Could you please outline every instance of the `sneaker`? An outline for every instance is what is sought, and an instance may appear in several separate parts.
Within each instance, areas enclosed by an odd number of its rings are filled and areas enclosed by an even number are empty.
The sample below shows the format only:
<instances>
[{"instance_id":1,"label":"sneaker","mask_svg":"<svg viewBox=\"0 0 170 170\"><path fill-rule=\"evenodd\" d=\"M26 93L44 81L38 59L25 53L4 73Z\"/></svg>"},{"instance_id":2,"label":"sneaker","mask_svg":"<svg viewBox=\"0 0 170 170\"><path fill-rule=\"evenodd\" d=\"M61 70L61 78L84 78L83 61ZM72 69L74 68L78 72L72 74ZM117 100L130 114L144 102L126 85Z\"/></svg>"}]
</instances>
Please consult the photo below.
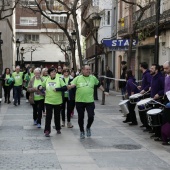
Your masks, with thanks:
<instances>
[{"instance_id":1,"label":"sneaker","mask_svg":"<svg viewBox=\"0 0 170 170\"><path fill-rule=\"evenodd\" d=\"M85 132L80 132L80 139L84 139L85 137Z\"/></svg>"},{"instance_id":2,"label":"sneaker","mask_svg":"<svg viewBox=\"0 0 170 170\"><path fill-rule=\"evenodd\" d=\"M41 124L37 124L37 128L41 128Z\"/></svg>"},{"instance_id":3,"label":"sneaker","mask_svg":"<svg viewBox=\"0 0 170 170\"><path fill-rule=\"evenodd\" d=\"M26 104L27 103L30 101L26 100Z\"/></svg>"},{"instance_id":4,"label":"sneaker","mask_svg":"<svg viewBox=\"0 0 170 170\"><path fill-rule=\"evenodd\" d=\"M37 125L37 120L34 120L34 125Z\"/></svg>"},{"instance_id":5,"label":"sneaker","mask_svg":"<svg viewBox=\"0 0 170 170\"><path fill-rule=\"evenodd\" d=\"M87 137L89 137L91 136L91 132L90 128L86 128L86 131L87 135L86 133Z\"/></svg>"},{"instance_id":6,"label":"sneaker","mask_svg":"<svg viewBox=\"0 0 170 170\"><path fill-rule=\"evenodd\" d=\"M65 121L62 121L62 123L61 127L65 127Z\"/></svg>"},{"instance_id":7,"label":"sneaker","mask_svg":"<svg viewBox=\"0 0 170 170\"><path fill-rule=\"evenodd\" d=\"M61 131L59 130L57 130L57 134L61 134Z\"/></svg>"},{"instance_id":8,"label":"sneaker","mask_svg":"<svg viewBox=\"0 0 170 170\"><path fill-rule=\"evenodd\" d=\"M67 126L69 128L73 128L73 126L70 121L69 123L68 121Z\"/></svg>"},{"instance_id":9,"label":"sneaker","mask_svg":"<svg viewBox=\"0 0 170 170\"><path fill-rule=\"evenodd\" d=\"M50 137L50 132L49 131L45 131L45 135L46 137Z\"/></svg>"},{"instance_id":10,"label":"sneaker","mask_svg":"<svg viewBox=\"0 0 170 170\"><path fill-rule=\"evenodd\" d=\"M16 106L18 105L16 103L12 103Z\"/></svg>"}]
</instances>

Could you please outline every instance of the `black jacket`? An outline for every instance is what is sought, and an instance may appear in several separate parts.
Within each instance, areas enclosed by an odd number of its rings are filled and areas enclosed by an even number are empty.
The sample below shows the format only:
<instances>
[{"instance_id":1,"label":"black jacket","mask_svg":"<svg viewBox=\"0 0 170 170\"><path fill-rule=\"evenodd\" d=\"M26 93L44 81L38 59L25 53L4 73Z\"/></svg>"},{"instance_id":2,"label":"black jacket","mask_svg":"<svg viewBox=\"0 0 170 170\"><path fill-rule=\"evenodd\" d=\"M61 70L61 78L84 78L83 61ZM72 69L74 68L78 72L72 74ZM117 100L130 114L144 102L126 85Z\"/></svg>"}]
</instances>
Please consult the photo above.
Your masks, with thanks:
<instances>
[{"instance_id":1,"label":"black jacket","mask_svg":"<svg viewBox=\"0 0 170 170\"><path fill-rule=\"evenodd\" d=\"M127 68L126 66L121 70L123 70L122 75L121 73L120 79L126 79L125 76ZM126 81L119 81L119 87L120 89L126 87Z\"/></svg>"},{"instance_id":2,"label":"black jacket","mask_svg":"<svg viewBox=\"0 0 170 170\"><path fill-rule=\"evenodd\" d=\"M3 74L1 78L2 82L2 86L5 86L5 80L6 74L7 73ZM12 74L10 72L10 77L12 77ZM13 85L14 84L9 85L12 87Z\"/></svg>"}]
</instances>

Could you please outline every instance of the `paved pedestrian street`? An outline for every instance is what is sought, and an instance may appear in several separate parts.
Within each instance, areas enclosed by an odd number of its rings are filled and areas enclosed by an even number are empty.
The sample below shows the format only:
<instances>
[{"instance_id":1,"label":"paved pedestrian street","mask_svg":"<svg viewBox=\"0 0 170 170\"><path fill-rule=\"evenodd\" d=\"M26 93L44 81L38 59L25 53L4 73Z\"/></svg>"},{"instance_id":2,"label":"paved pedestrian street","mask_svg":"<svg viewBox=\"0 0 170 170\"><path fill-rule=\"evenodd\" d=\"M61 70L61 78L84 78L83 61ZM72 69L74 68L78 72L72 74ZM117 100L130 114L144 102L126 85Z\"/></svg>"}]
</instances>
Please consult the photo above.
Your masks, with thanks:
<instances>
[{"instance_id":1,"label":"paved pedestrian street","mask_svg":"<svg viewBox=\"0 0 170 170\"><path fill-rule=\"evenodd\" d=\"M77 115L76 110L72 120L74 127L72 130L65 127L61 130L62 134L57 135L54 128L52 130L51 137L45 137L43 133L45 117L42 120L42 128L40 129L33 125L32 114L32 108L29 104L25 102L25 98L22 98L20 106L15 106L11 104L7 104L1 103L0 110L0 170L54 170L58 169L67 170L152 170L170 170L170 147L161 145L161 142L156 142L150 139L150 133L144 132L139 126L141 125L131 127L127 124L121 122L125 119L120 112L118 104L120 101L120 97L116 97L116 93L112 92L110 96L106 98L106 105L101 105L101 100L96 102L95 119L94 123L92 126L92 137L83 139L79 139L79 130L77 122ZM101 93L99 93L99 99L101 99ZM52 121L53 125L54 126L54 121Z\"/></svg>"}]
</instances>

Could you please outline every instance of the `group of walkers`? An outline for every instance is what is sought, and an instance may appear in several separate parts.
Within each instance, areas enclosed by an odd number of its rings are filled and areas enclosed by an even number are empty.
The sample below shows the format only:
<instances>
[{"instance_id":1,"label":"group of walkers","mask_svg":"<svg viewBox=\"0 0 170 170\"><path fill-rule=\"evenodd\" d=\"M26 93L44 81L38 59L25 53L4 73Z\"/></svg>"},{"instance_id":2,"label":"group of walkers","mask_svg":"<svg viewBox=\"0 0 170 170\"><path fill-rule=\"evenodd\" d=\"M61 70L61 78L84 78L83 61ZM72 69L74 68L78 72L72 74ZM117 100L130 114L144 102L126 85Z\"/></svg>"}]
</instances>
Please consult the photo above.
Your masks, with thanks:
<instances>
[{"instance_id":1,"label":"group of walkers","mask_svg":"<svg viewBox=\"0 0 170 170\"><path fill-rule=\"evenodd\" d=\"M20 105L20 101L22 90L26 90L26 101L29 101L32 106L33 110L33 124L38 126L36 127L41 129L41 124L42 114L46 115L45 116L45 124L44 133L46 137L49 137L51 132L51 123L53 112L54 114L54 119L55 127L57 134L61 134L61 128L66 126L65 119L65 109L67 113L67 128L73 128L71 121L71 115L73 114L75 105L78 113L78 122L80 129L80 137L81 139L85 138L85 130L87 137L91 137L91 126L94 120L94 111L95 107L94 100L94 85L100 88L107 96L108 94L100 84L98 80L95 76L91 75L91 71L88 65L83 66L82 71L79 76L77 75L66 67L62 68L60 65L56 68L54 67L39 69L41 68L33 68L27 67L25 71L20 71L20 66L16 66L15 70L11 75L10 69L6 68L4 73L2 77L3 81L4 94L5 98L5 103L11 103L10 98L10 92L13 87L13 102L14 106ZM85 109L86 109L88 116L87 125L84 129L84 117ZM62 122L60 122L60 114L62 119Z\"/></svg>"},{"instance_id":2,"label":"group of walkers","mask_svg":"<svg viewBox=\"0 0 170 170\"><path fill-rule=\"evenodd\" d=\"M142 77L141 86L138 85L138 83L133 75L132 70L128 70L126 66L126 62L122 61L122 71L123 69L122 79L123 75L127 82L122 82L120 83L122 91L123 99L129 99L126 100L129 113L126 115L126 119L122 123L129 123L129 126L138 125L135 109L136 105L138 106L140 120L142 124L140 127L145 129L142 131L146 132L153 133L151 138L154 138L154 141L163 141L162 145L170 145L170 96L168 92L170 92L170 61L165 62L162 67L157 64L152 64L149 70L148 64L145 62L140 63L139 68L142 73Z\"/></svg>"}]
</instances>

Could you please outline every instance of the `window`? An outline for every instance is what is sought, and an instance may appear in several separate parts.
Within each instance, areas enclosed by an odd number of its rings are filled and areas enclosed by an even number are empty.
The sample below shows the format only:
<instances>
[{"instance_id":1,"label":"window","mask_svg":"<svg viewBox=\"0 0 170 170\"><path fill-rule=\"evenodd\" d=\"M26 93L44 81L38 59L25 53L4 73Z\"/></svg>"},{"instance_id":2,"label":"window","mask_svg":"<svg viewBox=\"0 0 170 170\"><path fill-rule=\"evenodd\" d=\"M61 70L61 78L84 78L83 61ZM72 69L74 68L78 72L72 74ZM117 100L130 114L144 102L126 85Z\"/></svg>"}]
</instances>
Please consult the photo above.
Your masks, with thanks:
<instances>
[{"instance_id":1,"label":"window","mask_svg":"<svg viewBox=\"0 0 170 170\"><path fill-rule=\"evenodd\" d=\"M20 25L23 26L37 26L37 17L20 17Z\"/></svg>"},{"instance_id":2,"label":"window","mask_svg":"<svg viewBox=\"0 0 170 170\"><path fill-rule=\"evenodd\" d=\"M27 34L24 36L25 40L24 38L25 43L39 43L39 35L35 34Z\"/></svg>"},{"instance_id":3,"label":"window","mask_svg":"<svg viewBox=\"0 0 170 170\"><path fill-rule=\"evenodd\" d=\"M49 15L48 17L55 21L59 23L65 23L66 20L66 16L61 16L57 15L59 16ZM46 18L44 16L43 21L45 23L49 23L52 21L50 21Z\"/></svg>"},{"instance_id":4,"label":"window","mask_svg":"<svg viewBox=\"0 0 170 170\"><path fill-rule=\"evenodd\" d=\"M110 20L111 16L110 15L110 11L107 11L107 25L110 25Z\"/></svg>"},{"instance_id":5,"label":"window","mask_svg":"<svg viewBox=\"0 0 170 170\"><path fill-rule=\"evenodd\" d=\"M66 41L66 37L64 33L58 33L53 36L54 41Z\"/></svg>"},{"instance_id":6,"label":"window","mask_svg":"<svg viewBox=\"0 0 170 170\"><path fill-rule=\"evenodd\" d=\"M21 0L21 5L26 6L36 6L36 4L35 0Z\"/></svg>"},{"instance_id":7,"label":"window","mask_svg":"<svg viewBox=\"0 0 170 170\"><path fill-rule=\"evenodd\" d=\"M103 13L103 14L101 22L102 26L107 26L111 25L111 12L107 10Z\"/></svg>"},{"instance_id":8,"label":"window","mask_svg":"<svg viewBox=\"0 0 170 170\"><path fill-rule=\"evenodd\" d=\"M92 2L92 6L99 6L99 0L93 0Z\"/></svg>"}]
</instances>

